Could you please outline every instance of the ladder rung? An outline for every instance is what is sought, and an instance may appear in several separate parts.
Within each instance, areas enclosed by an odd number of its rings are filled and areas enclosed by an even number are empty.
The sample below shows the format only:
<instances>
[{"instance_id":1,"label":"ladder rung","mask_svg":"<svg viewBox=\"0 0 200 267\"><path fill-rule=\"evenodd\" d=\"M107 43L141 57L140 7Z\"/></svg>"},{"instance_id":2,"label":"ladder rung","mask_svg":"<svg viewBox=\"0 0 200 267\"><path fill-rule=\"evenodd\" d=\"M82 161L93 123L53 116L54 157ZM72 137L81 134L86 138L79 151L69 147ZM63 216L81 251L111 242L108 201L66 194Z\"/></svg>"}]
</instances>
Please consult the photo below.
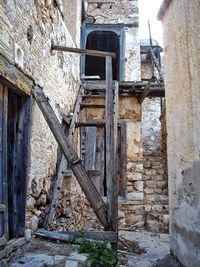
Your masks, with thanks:
<instances>
[{"instance_id":1,"label":"ladder rung","mask_svg":"<svg viewBox=\"0 0 200 267\"><path fill-rule=\"evenodd\" d=\"M105 108L105 104L90 104L85 103L81 104L81 106L82 110L84 108Z\"/></svg>"},{"instance_id":2,"label":"ladder rung","mask_svg":"<svg viewBox=\"0 0 200 267\"><path fill-rule=\"evenodd\" d=\"M90 127L94 126L99 127L104 127L105 125L105 120L90 120L86 121L81 121L76 123L76 127Z\"/></svg>"},{"instance_id":3,"label":"ladder rung","mask_svg":"<svg viewBox=\"0 0 200 267\"><path fill-rule=\"evenodd\" d=\"M89 94L91 95L86 95L82 96L83 99L87 99L100 98L105 98L105 95L93 95Z\"/></svg>"}]
</instances>

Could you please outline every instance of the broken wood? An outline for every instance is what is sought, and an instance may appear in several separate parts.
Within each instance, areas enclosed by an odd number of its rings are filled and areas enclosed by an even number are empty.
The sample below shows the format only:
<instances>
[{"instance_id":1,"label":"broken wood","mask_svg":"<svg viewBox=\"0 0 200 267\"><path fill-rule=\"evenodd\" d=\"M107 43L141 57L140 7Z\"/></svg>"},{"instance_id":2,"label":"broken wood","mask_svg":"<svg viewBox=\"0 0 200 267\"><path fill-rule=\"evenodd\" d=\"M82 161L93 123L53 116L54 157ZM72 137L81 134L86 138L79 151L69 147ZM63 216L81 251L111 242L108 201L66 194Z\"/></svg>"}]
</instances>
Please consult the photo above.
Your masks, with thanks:
<instances>
[{"instance_id":1,"label":"broken wood","mask_svg":"<svg viewBox=\"0 0 200 267\"><path fill-rule=\"evenodd\" d=\"M58 240L66 242L71 242L72 238L82 238L98 240L106 240L109 242L116 242L117 240L117 235L115 232L109 231L77 231L69 232L71 231L63 232L49 231L42 229L38 229L35 233L36 236L38 236L54 240Z\"/></svg>"},{"instance_id":2,"label":"broken wood","mask_svg":"<svg viewBox=\"0 0 200 267\"><path fill-rule=\"evenodd\" d=\"M53 50L67 52L82 54L90 56L99 57L104 57L109 56L113 58L116 58L116 54L111 52L107 52L94 50L83 49L67 47L62 46L52 45L51 50Z\"/></svg>"},{"instance_id":3,"label":"broken wood","mask_svg":"<svg viewBox=\"0 0 200 267\"><path fill-rule=\"evenodd\" d=\"M53 110L48 101L48 99L44 94L42 88L35 86L32 90L33 95L47 122L56 140L63 151L64 155L70 166L82 189L91 206L96 214L99 220L106 230L108 225L107 216L107 209L105 204L101 197L96 188L88 176L86 171L77 155L72 146L66 137L64 132Z\"/></svg>"}]
</instances>

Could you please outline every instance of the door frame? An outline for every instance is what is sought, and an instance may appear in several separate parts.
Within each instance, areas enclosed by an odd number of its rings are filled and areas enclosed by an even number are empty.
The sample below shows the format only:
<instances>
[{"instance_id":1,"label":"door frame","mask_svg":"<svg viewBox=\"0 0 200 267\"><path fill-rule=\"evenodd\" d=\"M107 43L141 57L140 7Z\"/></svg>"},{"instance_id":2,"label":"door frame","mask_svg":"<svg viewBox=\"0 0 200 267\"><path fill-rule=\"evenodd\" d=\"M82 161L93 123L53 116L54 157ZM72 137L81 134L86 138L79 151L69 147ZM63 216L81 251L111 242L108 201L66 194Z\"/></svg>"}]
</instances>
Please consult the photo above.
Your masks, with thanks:
<instances>
[{"instance_id":1,"label":"door frame","mask_svg":"<svg viewBox=\"0 0 200 267\"><path fill-rule=\"evenodd\" d=\"M85 49L86 48L87 38L90 33L94 31L109 31L113 32L117 34L119 38L120 53L119 66L119 79L120 81L124 81L125 77L125 26L123 23L119 24L95 24L83 22L81 30L81 48ZM81 57L80 68L81 76L85 74L85 55L82 55Z\"/></svg>"}]
</instances>

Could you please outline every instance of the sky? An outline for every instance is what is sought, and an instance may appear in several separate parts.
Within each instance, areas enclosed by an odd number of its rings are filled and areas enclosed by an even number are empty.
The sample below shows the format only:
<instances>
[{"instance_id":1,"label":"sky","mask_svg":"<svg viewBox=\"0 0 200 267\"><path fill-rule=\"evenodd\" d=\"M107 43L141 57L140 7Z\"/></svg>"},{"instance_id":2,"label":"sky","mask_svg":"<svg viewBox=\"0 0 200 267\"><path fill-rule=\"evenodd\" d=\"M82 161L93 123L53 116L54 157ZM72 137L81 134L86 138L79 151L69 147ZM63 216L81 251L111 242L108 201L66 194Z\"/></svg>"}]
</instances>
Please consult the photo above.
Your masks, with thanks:
<instances>
[{"instance_id":1,"label":"sky","mask_svg":"<svg viewBox=\"0 0 200 267\"><path fill-rule=\"evenodd\" d=\"M154 39L158 41L160 46L162 46L162 29L161 22L157 20L156 16L157 16L158 11L163 1L164 0L139 0L140 23L140 39L149 39L148 20L150 20L151 30L152 39Z\"/></svg>"}]
</instances>

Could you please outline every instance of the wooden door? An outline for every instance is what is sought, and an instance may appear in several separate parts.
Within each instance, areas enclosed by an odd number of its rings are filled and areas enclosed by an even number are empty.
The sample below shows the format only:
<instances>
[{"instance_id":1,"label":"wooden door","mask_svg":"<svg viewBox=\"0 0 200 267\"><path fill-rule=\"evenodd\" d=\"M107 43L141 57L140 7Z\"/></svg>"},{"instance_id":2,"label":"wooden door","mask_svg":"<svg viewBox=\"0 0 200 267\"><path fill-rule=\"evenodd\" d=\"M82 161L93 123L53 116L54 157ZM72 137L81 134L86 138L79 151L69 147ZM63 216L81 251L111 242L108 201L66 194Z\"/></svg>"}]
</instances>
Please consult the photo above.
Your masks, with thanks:
<instances>
[{"instance_id":1,"label":"wooden door","mask_svg":"<svg viewBox=\"0 0 200 267\"><path fill-rule=\"evenodd\" d=\"M28 172L29 139L30 113L30 98L28 97L16 94L15 92L9 89L8 92L8 99L7 140L7 166L8 202L8 221L9 239L20 237L24 235L25 225L25 215L26 193L26 183Z\"/></svg>"},{"instance_id":2,"label":"wooden door","mask_svg":"<svg viewBox=\"0 0 200 267\"><path fill-rule=\"evenodd\" d=\"M4 85L0 84L0 249L3 249L7 242L8 236L7 211L7 145L6 147L7 141L7 89Z\"/></svg>"}]
</instances>

